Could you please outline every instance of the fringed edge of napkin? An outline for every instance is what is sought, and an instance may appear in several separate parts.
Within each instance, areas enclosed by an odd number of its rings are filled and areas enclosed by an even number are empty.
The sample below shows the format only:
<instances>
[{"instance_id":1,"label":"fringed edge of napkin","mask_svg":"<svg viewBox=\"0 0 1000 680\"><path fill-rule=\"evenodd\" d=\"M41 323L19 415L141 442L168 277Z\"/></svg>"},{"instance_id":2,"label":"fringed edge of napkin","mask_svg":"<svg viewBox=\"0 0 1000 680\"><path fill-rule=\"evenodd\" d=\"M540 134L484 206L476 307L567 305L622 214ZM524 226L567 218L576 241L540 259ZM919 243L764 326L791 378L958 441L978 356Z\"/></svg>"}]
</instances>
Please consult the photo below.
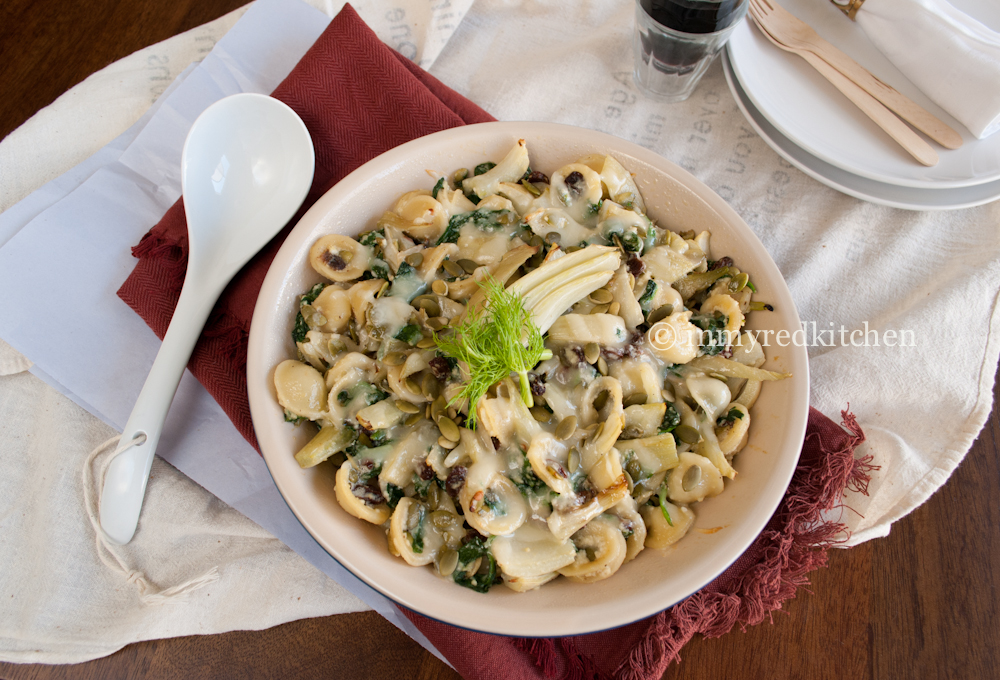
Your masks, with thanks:
<instances>
[{"instance_id":1,"label":"fringed edge of napkin","mask_svg":"<svg viewBox=\"0 0 1000 680\"><path fill-rule=\"evenodd\" d=\"M847 540L847 525L826 520L824 513L841 506L844 490L866 493L873 465L871 455L856 459L853 452L866 438L852 413L841 411L843 430L811 408L810 431L803 446L803 452L787 492L774 516L752 546L716 581L677 605L655 616L652 624L626 659L613 672L613 678L637 680L660 676L673 661L679 660L682 647L697 633L707 637L721 637L737 625L757 625L808 581L806 574L827 564L827 549ZM530 655L546 678L568 680L612 677L598 668L574 638L550 639L514 639L515 646ZM832 436L840 440L833 447L826 442Z\"/></svg>"}]
</instances>

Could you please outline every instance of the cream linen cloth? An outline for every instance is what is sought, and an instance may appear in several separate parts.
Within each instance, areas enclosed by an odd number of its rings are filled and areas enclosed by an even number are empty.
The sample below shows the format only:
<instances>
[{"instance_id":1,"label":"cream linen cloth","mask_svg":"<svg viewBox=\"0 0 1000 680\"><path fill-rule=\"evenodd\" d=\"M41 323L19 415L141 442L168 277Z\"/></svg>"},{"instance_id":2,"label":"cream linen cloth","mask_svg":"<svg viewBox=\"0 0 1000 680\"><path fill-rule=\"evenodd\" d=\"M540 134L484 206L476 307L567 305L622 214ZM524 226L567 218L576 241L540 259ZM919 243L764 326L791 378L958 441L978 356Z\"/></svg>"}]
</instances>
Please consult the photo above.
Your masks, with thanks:
<instances>
[{"instance_id":1,"label":"cream linen cloth","mask_svg":"<svg viewBox=\"0 0 1000 680\"><path fill-rule=\"evenodd\" d=\"M367 605L259 527L156 456L146 493L140 530L127 546L114 548L130 576L115 566L116 559L96 545L85 502L80 472L90 452L118 433L28 372L32 363L0 339L0 461L5 470L0 487L0 660L18 662L73 663L104 656L138 640L246 629L262 629L301 618L364 610ZM134 54L89 77L0 142L0 212L51 180L43 204L74 182L60 175L87 159L75 174L86 176L98 166L92 156L141 117L191 63L204 58L250 6ZM425 66L431 64L473 0L453 0L435 4L403 1L392 4L362 0L352 3L381 39ZM209 584L166 601L156 592L195 579ZM332 17L344 4L317 0L309 3ZM164 606L142 604L143 582L148 582L145 594ZM107 456L105 451L89 468L95 472ZM0 232L0 247L14 234Z\"/></svg>"},{"instance_id":2,"label":"cream linen cloth","mask_svg":"<svg viewBox=\"0 0 1000 680\"><path fill-rule=\"evenodd\" d=\"M851 545L888 534L891 523L911 512L943 484L970 448L992 409L992 388L1000 350L1000 202L954 212L912 212L875 205L843 195L809 178L773 152L741 115L716 61L688 102L664 105L644 99L632 82L632 2L591 3L571 14L558 2L535 4L478 0L430 72L502 120L541 120L571 124L607 132L650 148L688 170L727 200L761 239L785 277L805 327L810 361L811 405L833 418L849 405L869 439L857 455L870 455L881 469L873 474L868 496L848 494L843 519L852 529ZM908 347L898 347L903 330ZM774 342L767 352L780 353Z\"/></svg>"},{"instance_id":3,"label":"cream linen cloth","mask_svg":"<svg viewBox=\"0 0 1000 680\"><path fill-rule=\"evenodd\" d=\"M1000 130L1000 34L956 8L945 0L865 0L854 18L874 45L920 90L969 129L977 138L982 139Z\"/></svg>"},{"instance_id":4,"label":"cream linen cloth","mask_svg":"<svg viewBox=\"0 0 1000 680\"><path fill-rule=\"evenodd\" d=\"M847 500L854 543L888 534L891 523L914 509L945 481L967 451L989 414L999 353L1000 203L954 212L908 212L865 203L818 184L777 156L742 118L716 62L689 101L665 106L643 99L631 81L633 4L623 1L567 6L556 1L527 3L480 0L474 4L429 71L502 120L545 120L602 130L651 148L687 169L727 199L758 234L785 275L808 333L813 405L833 418L849 404L869 438L860 454L871 454L878 466L867 496L851 495ZM46 499L52 506L37 502L3 536L3 571L14 565L18 576L4 581L0 595L12 603L0 613L0 658L57 662L97 657L135 639L268 626L291 618L351 610L346 594L279 544L158 460L154 469L141 532L129 546L130 558L155 581L172 585L220 564L220 580L167 607L143 607L132 586L98 562L75 483L83 456L111 431L29 375L16 374L0 379L5 434L0 449L5 460L39 459L19 476L25 498ZM83 130L101 115L88 81L55 104L46 125L32 120L15 135L32 134L40 144L49 130L62 125ZM40 154L18 155L18 165L35 167L35 178L53 177L100 148L106 139L72 140L73 151L38 170ZM132 69L131 86L148 87L139 55L109 68ZM172 39L183 59L199 58L194 33ZM10 137L0 145L0 179L10 175ZM885 346L890 332L912 331L912 346ZM230 569L215 541L242 546ZM259 579L280 564L288 578L274 578L261 590ZM66 582L55 597L37 586L43 583ZM170 522L150 523L158 508L169 508ZM25 362L8 351L0 361L15 368ZM53 542L56 514L65 517ZM5 497L3 507L9 523L13 512ZM173 627L161 621L175 615ZM129 622L116 627L114 616Z\"/></svg>"}]
</instances>

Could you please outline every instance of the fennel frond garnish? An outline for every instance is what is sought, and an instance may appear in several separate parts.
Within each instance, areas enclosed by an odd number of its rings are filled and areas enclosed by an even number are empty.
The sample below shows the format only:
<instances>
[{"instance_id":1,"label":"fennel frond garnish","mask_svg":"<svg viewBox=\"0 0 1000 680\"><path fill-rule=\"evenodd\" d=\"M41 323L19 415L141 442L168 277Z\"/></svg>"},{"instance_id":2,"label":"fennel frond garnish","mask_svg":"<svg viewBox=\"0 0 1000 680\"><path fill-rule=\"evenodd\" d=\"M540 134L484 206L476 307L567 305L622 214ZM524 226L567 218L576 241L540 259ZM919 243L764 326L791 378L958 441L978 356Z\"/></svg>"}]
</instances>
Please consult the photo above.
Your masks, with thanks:
<instances>
[{"instance_id":1,"label":"fennel frond garnish","mask_svg":"<svg viewBox=\"0 0 1000 680\"><path fill-rule=\"evenodd\" d=\"M470 309L464 320L453 329L455 333L444 336L435 334L434 339L438 348L444 355L465 363L469 378L452 403L469 398L468 426L474 430L476 422L476 406L480 398L496 383L515 373L519 375L521 398L528 407L534 405L527 373L539 362L551 358L552 352L544 347L542 334L525 306L521 295L507 290L492 277L488 276L479 284L487 296L482 308Z\"/></svg>"}]
</instances>

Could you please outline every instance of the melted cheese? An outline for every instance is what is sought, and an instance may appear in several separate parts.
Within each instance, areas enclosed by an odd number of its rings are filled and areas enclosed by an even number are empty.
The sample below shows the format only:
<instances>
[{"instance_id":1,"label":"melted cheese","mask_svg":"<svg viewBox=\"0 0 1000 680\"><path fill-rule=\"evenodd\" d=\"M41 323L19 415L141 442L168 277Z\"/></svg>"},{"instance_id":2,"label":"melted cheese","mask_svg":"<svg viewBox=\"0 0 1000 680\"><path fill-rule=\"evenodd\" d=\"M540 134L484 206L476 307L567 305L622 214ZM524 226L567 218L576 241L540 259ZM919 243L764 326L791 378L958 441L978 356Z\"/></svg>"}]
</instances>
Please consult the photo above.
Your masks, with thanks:
<instances>
[{"instance_id":1,"label":"melted cheese","mask_svg":"<svg viewBox=\"0 0 1000 680\"><path fill-rule=\"evenodd\" d=\"M686 384L691 395L704 411L708 422L714 423L717 418L725 411L731 401L731 394L725 382L705 376L693 376L686 378Z\"/></svg>"},{"instance_id":2,"label":"melted cheese","mask_svg":"<svg viewBox=\"0 0 1000 680\"><path fill-rule=\"evenodd\" d=\"M483 231L473 224L466 224L460 230L457 244L463 259L470 259L479 264L492 264L499 262L508 249L510 238L514 231L513 227L495 231Z\"/></svg>"},{"instance_id":3,"label":"melted cheese","mask_svg":"<svg viewBox=\"0 0 1000 680\"><path fill-rule=\"evenodd\" d=\"M403 297L396 297L391 295L376 299L370 308L368 317L371 323L382 331L382 337L394 337L401 328L407 324L414 310Z\"/></svg>"}]
</instances>

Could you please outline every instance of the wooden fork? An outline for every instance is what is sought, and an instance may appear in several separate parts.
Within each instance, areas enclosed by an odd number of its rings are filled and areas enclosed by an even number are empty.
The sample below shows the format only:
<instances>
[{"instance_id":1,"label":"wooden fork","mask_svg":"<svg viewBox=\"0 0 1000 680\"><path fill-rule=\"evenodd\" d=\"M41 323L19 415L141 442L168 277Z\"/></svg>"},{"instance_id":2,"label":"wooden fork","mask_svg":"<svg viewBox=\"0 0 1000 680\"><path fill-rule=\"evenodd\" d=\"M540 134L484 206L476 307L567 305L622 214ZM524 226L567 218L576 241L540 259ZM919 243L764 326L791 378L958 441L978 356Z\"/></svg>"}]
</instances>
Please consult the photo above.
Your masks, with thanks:
<instances>
[{"instance_id":1,"label":"wooden fork","mask_svg":"<svg viewBox=\"0 0 1000 680\"><path fill-rule=\"evenodd\" d=\"M945 148L956 149L962 145L962 136L942 121L896 90L876 77L855 61L820 36L808 25L780 6L776 0L751 0L750 5L755 21L780 44L792 51L811 53L823 60L909 123Z\"/></svg>"},{"instance_id":2,"label":"wooden fork","mask_svg":"<svg viewBox=\"0 0 1000 680\"><path fill-rule=\"evenodd\" d=\"M921 164L928 166L934 166L940 158L934 149L888 109L856 84L815 54L809 51L785 45L769 32L768 27L758 17L758 4L760 0L750 0L749 12L765 37L779 48L800 56L822 75Z\"/></svg>"}]
</instances>

